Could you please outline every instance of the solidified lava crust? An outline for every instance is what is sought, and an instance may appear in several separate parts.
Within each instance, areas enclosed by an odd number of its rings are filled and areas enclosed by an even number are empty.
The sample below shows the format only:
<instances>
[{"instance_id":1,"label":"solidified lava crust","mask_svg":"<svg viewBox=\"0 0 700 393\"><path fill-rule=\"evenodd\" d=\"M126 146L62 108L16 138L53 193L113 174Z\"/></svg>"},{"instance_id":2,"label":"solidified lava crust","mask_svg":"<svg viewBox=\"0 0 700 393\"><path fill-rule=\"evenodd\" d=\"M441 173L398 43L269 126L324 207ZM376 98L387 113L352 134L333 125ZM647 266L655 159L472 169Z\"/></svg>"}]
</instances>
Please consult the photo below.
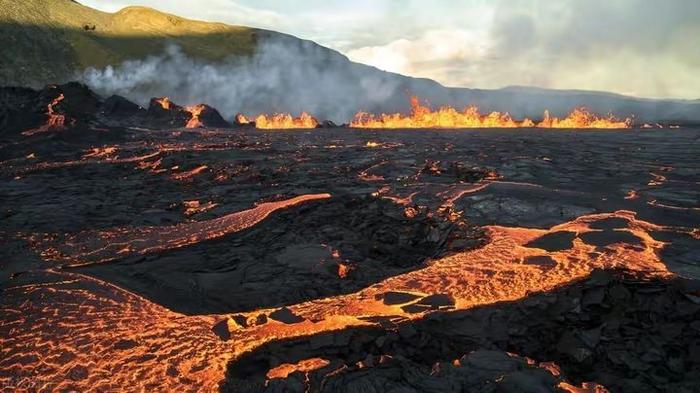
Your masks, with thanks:
<instances>
[{"instance_id":1,"label":"solidified lava crust","mask_svg":"<svg viewBox=\"0 0 700 393\"><path fill-rule=\"evenodd\" d=\"M107 264L85 265L77 270L112 282L176 311L190 314L239 312L292 304L308 300L354 292L384 279L423 267L427 260L437 258L448 252L462 251L483 245L487 240L485 232L460 220L450 221L426 209L417 212L409 218L403 208L388 200L369 196L361 197L335 195L328 199L310 202L277 213L254 226L219 239L149 255L126 257Z\"/></svg>"},{"instance_id":2,"label":"solidified lava crust","mask_svg":"<svg viewBox=\"0 0 700 393\"><path fill-rule=\"evenodd\" d=\"M563 389L572 384L578 386L595 381L613 392L694 392L700 382L700 339L698 321L700 317L700 284L679 278L669 280L649 279L634 272L596 270L590 277L550 292L533 294L519 301L479 307L471 310L434 314L422 320L392 324L382 328L359 328L321 334L308 338L271 342L229 364L226 379L222 386L223 392L353 392L376 391L444 392L474 391L497 392L576 391ZM300 367L305 359L318 359L315 367Z\"/></svg>"},{"instance_id":3,"label":"solidified lava crust","mask_svg":"<svg viewBox=\"0 0 700 393\"><path fill-rule=\"evenodd\" d=\"M700 203L699 130L564 131L523 129L503 130L355 130L320 122L324 129L287 132L263 132L240 120L232 125L206 105L180 106L160 97L147 110L116 96L103 100L84 86L74 83L37 90L4 87L0 92L0 384L14 391L241 391L308 392L423 391L696 392L698 382Z\"/></svg>"}]
</instances>

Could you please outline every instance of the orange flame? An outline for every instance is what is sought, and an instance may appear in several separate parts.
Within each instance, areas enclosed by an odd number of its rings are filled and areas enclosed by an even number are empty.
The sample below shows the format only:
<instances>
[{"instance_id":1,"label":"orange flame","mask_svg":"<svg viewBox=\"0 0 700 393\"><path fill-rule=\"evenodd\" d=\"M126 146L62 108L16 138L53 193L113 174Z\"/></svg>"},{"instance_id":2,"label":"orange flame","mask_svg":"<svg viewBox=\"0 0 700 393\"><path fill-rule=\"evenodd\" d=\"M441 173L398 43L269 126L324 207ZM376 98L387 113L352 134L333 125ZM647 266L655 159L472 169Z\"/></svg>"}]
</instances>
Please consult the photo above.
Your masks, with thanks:
<instances>
[{"instance_id":1,"label":"orange flame","mask_svg":"<svg viewBox=\"0 0 700 393\"><path fill-rule=\"evenodd\" d=\"M191 106L186 108L186 111L191 114L191 118L187 123L185 128L199 128L204 126L199 117L206 107L202 104Z\"/></svg>"},{"instance_id":2,"label":"orange flame","mask_svg":"<svg viewBox=\"0 0 700 393\"><path fill-rule=\"evenodd\" d=\"M607 118L602 118L589 112L586 108L577 108L572 111L570 115L563 119L552 118L547 110L545 111L543 121L536 125L539 128L578 128L601 129L618 129L631 128L632 122L630 118L623 120L619 120L610 114Z\"/></svg>"},{"instance_id":3,"label":"orange flame","mask_svg":"<svg viewBox=\"0 0 700 393\"><path fill-rule=\"evenodd\" d=\"M306 112L302 112L300 116L296 118L289 114L275 114L270 116L262 114L255 119L256 128L263 129L309 129L316 128L319 124L317 120Z\"/></svg>"},{"instance_id":4,"label":"orange flame","mask_svg":"<svg viewBox=\"0 0 700 393\"><path fill-rule=\"evenodd\" d=\"M250 122L246 116L240 113L236 114L234 121L237 124L242 125L246 125L250 123Z\"/></svg>"},{"instance_id":5,"label":"orange flame","mask_svg":"<svg viewBox=\"0 0 700 393\"><path fill-rule=\"evenodd\" d=\"M171 106L171 102L169 98L167 97L162 97L155 100L163 109L168 110L169 110Z\"/></svg>"},{"instance_id":6,"label":"orange flame","mask_svg":"<svg viewBox=\"0 0 700 393\"><path fill-rule=\"evenodd\" d=\"M575 109L569 116L564 119L552 118L546 110L543 121L537 124L531 120L526 118L521 121L513 119L508 113L492 112L487 115L482 115L476 106L465 107L461 112L450 106L441 107L436 112L425 106L420 104L419 99L413 95L411 99L411 112L408 116L397 113L376 115L364 112L357 113L349 126L356 128L530 128L534 127L549 128L631 128L631 119L620 121L611 116L607 118L601 118L589 112L584 108Z\"/></svg>"}]
</instances>

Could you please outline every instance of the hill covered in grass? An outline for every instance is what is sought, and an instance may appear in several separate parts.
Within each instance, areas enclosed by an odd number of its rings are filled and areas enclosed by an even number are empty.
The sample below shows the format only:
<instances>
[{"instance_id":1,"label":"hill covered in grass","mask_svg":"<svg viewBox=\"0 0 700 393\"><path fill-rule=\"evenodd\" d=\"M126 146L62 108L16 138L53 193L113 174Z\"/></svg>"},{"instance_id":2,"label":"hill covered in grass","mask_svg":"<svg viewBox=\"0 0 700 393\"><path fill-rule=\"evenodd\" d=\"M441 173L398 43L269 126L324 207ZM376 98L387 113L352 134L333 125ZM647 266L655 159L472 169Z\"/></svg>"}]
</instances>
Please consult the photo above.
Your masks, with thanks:
<instances>
[{"instance_id":1,"label":"hill covered in grass","mask_svg":"<svg viewBox=\"0 0 700 393\"><path fill-rule=\"evenodd\" d=\"M127 7L115 13L102 12L69 0L0 0L0 31L4 45L0 59L0 85L25 85L38 87L45 84L66 81L89 66L98 68L161 53L169 43L177 44L187 55L204 60L217 61L232 56L247 56L254 52L257 35L262 31L252 28L191 20L143 7Z\"/></svg>"}]
</instances>

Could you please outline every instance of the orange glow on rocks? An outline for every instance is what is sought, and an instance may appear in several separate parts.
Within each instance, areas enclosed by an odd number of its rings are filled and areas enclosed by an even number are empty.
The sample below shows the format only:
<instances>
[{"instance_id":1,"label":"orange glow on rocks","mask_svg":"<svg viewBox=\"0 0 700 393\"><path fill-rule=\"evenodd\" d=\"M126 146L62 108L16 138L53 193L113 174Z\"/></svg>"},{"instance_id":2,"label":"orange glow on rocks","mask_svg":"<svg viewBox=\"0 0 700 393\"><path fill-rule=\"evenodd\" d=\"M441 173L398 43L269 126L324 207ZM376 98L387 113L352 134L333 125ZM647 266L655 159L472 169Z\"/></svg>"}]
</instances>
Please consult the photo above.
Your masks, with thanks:
<instances>
[{"instance_id":1,"label":"orange glow on rocks","mask_svg":"<svg viewBox=\"0 0 700 393\"><path fill-rule=\"evenodd\" d=\"M562 119L551 117L548 111L545 112L542 122L537 124L537 128L553 128L576 129L620 129L631 128L632 123L631 119L620 120L611 115L607 117L603 118L591 113L585 108L576 108L566 118Z\"/></svg>"},{"instance_id":2,"label":"orange glow on rocks","mask_svg":"<svg viewBox=\"0 0 700 393\"><path fill-rule=\"evenodd\" d=\"M42 253L46 258L64 262L74 265L79 265L104 262L131 254L144 254L182 247L203 241L219 237L248 228L264 219L275 211L309 201L331 198L329 194L310 194L279 201L262 203L251 209L234 213L211 220L186 223L164 227L122 228L117 228L107 231L79 233L57 248L49 247Z\"/></svg>"},{"instance_id":3,"label":"orange glow on rocks","mask_svg":"<svg viewBox=\"0 0 700 393\"><path fill-rule=\"evenodd\" d=\"M452 255L429 262L424 268L389 278L354 293L313 300L287 306L286 310L299 318L299 322L285 323L266 317L278 309L263 309L237 314L237 318L247 322L228 331L229 339L224 342L211 331L221 316L185 316L168 310L106 282L62 270L51 273L66 284L32 285L7 289L2 295L35 300L31 302L15 301L19 309L6 311L14 334L1 336L4 359L0 360L0 367L12 367L13 374L21 376L39 372L45 380L65 381L60 387L82 390L123 386L180 390L193 386L212 391L224 377L227 362L270 341L304 336L351 327L374 325L366 316L415 320L442 309L463 310L478 306L521 299L534 292L548 291L589 275L593 269L625 268L659 277L672 276L657 255L665 244L652 238L648 233L664 228L638 219L631 211L589 215L547 229L489 226L490 242L481 248ZM205 240L254 225L275 210L308 200L328 198L327 194L302 196L284 201L264 203L252 209L213 220L159 228L134 228L104 232L99 236L82 236L71 239L61 247L67 263L113 260L123 248L128 253L156 252ZM613 230L640 239L638 244L611 243L601 247L584 242L585 237L600 231L595 224L609 219L626 220L627 226ZM576 233L570 249L551 252L527 245L542 236L560 232ZM280 378L294 371L309 371L325 366L324 359L314 358L294 364L284 364L269 371L268 378ZM386 292L401 292L415 295L414 299L402 304L385 304L381 299ZM580 388L567 384L560 387L571 392L605 392L600 385L585 384ZM438 307L424 306L434 294L451 301ZM116 347L129 350L110 351L110 356L103 356L106 349ZM187 375L184 379L164 376ZM70 372L77 378L64 379Z\"/></svg>"},{"instance_id":4,"label":"orange glow on rocks","mask_svg":"<svg viewBox=\"0 0 700 393\"><path fill-rule=\"evenodd\" d=\"M330 361L320 358L312 358L303 360L295 364L288 364L286 363L276 367L268 371L267 376L268 379L279 378L286 378L290 374L297 371L304 372L312 371L326 366L330 364Z\"/></svg>"},{"instance_id":5,"label":"orange glow on rocks","mask_svg":"<svg viewBox=\"0 0 700 393\"><path fill-rule=\"evenodd\" d=\"M461 111L449 106L442 107L435 111L427 106L421 104L418 98L414 96L411 99L411 110L408 116L397 113L376 115L363 112L357 113L349 126L355 128L382 128L395 129L418 128L530 128L534 127L543 128L601 128L614 129L631 127L631 119L620 121L611 116L607 118L601 118L589 112L584 108L575 109L570 115L563 119L552 118L546 110L543 119L539 124L529 119L515 120L508 113L494 112L487 114L481 114L476 106L466 107Z\"/></svg>"}]
</instances>

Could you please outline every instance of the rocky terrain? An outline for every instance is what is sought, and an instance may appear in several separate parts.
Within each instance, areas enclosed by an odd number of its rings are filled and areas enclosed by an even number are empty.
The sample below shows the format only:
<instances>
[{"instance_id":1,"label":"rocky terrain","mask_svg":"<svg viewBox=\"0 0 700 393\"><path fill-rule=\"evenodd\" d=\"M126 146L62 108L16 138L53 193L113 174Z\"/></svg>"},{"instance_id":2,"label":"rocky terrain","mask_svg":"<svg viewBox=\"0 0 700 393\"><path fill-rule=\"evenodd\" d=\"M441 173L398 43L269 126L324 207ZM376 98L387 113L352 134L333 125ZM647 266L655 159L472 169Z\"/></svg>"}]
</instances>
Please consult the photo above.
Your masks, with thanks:
<instances>
[{"instance_id":1,"label":"rocky terrain","mask_svg":"<svg viewBox=\"0 0 700 393\"><path fill-rule=\"evenodd\" d=\"M0 88L0 348L0 386L7 391L296 391L457 392L462 391L695 392L700 381L699 339L700 168L700 130L690 127L672 130L360 130L341 127L264 131L236 123L209 107L189 107L155 98L147 109L120 97L101 98L79 83L36 89Z\"/></svg>"}]
</instances>

